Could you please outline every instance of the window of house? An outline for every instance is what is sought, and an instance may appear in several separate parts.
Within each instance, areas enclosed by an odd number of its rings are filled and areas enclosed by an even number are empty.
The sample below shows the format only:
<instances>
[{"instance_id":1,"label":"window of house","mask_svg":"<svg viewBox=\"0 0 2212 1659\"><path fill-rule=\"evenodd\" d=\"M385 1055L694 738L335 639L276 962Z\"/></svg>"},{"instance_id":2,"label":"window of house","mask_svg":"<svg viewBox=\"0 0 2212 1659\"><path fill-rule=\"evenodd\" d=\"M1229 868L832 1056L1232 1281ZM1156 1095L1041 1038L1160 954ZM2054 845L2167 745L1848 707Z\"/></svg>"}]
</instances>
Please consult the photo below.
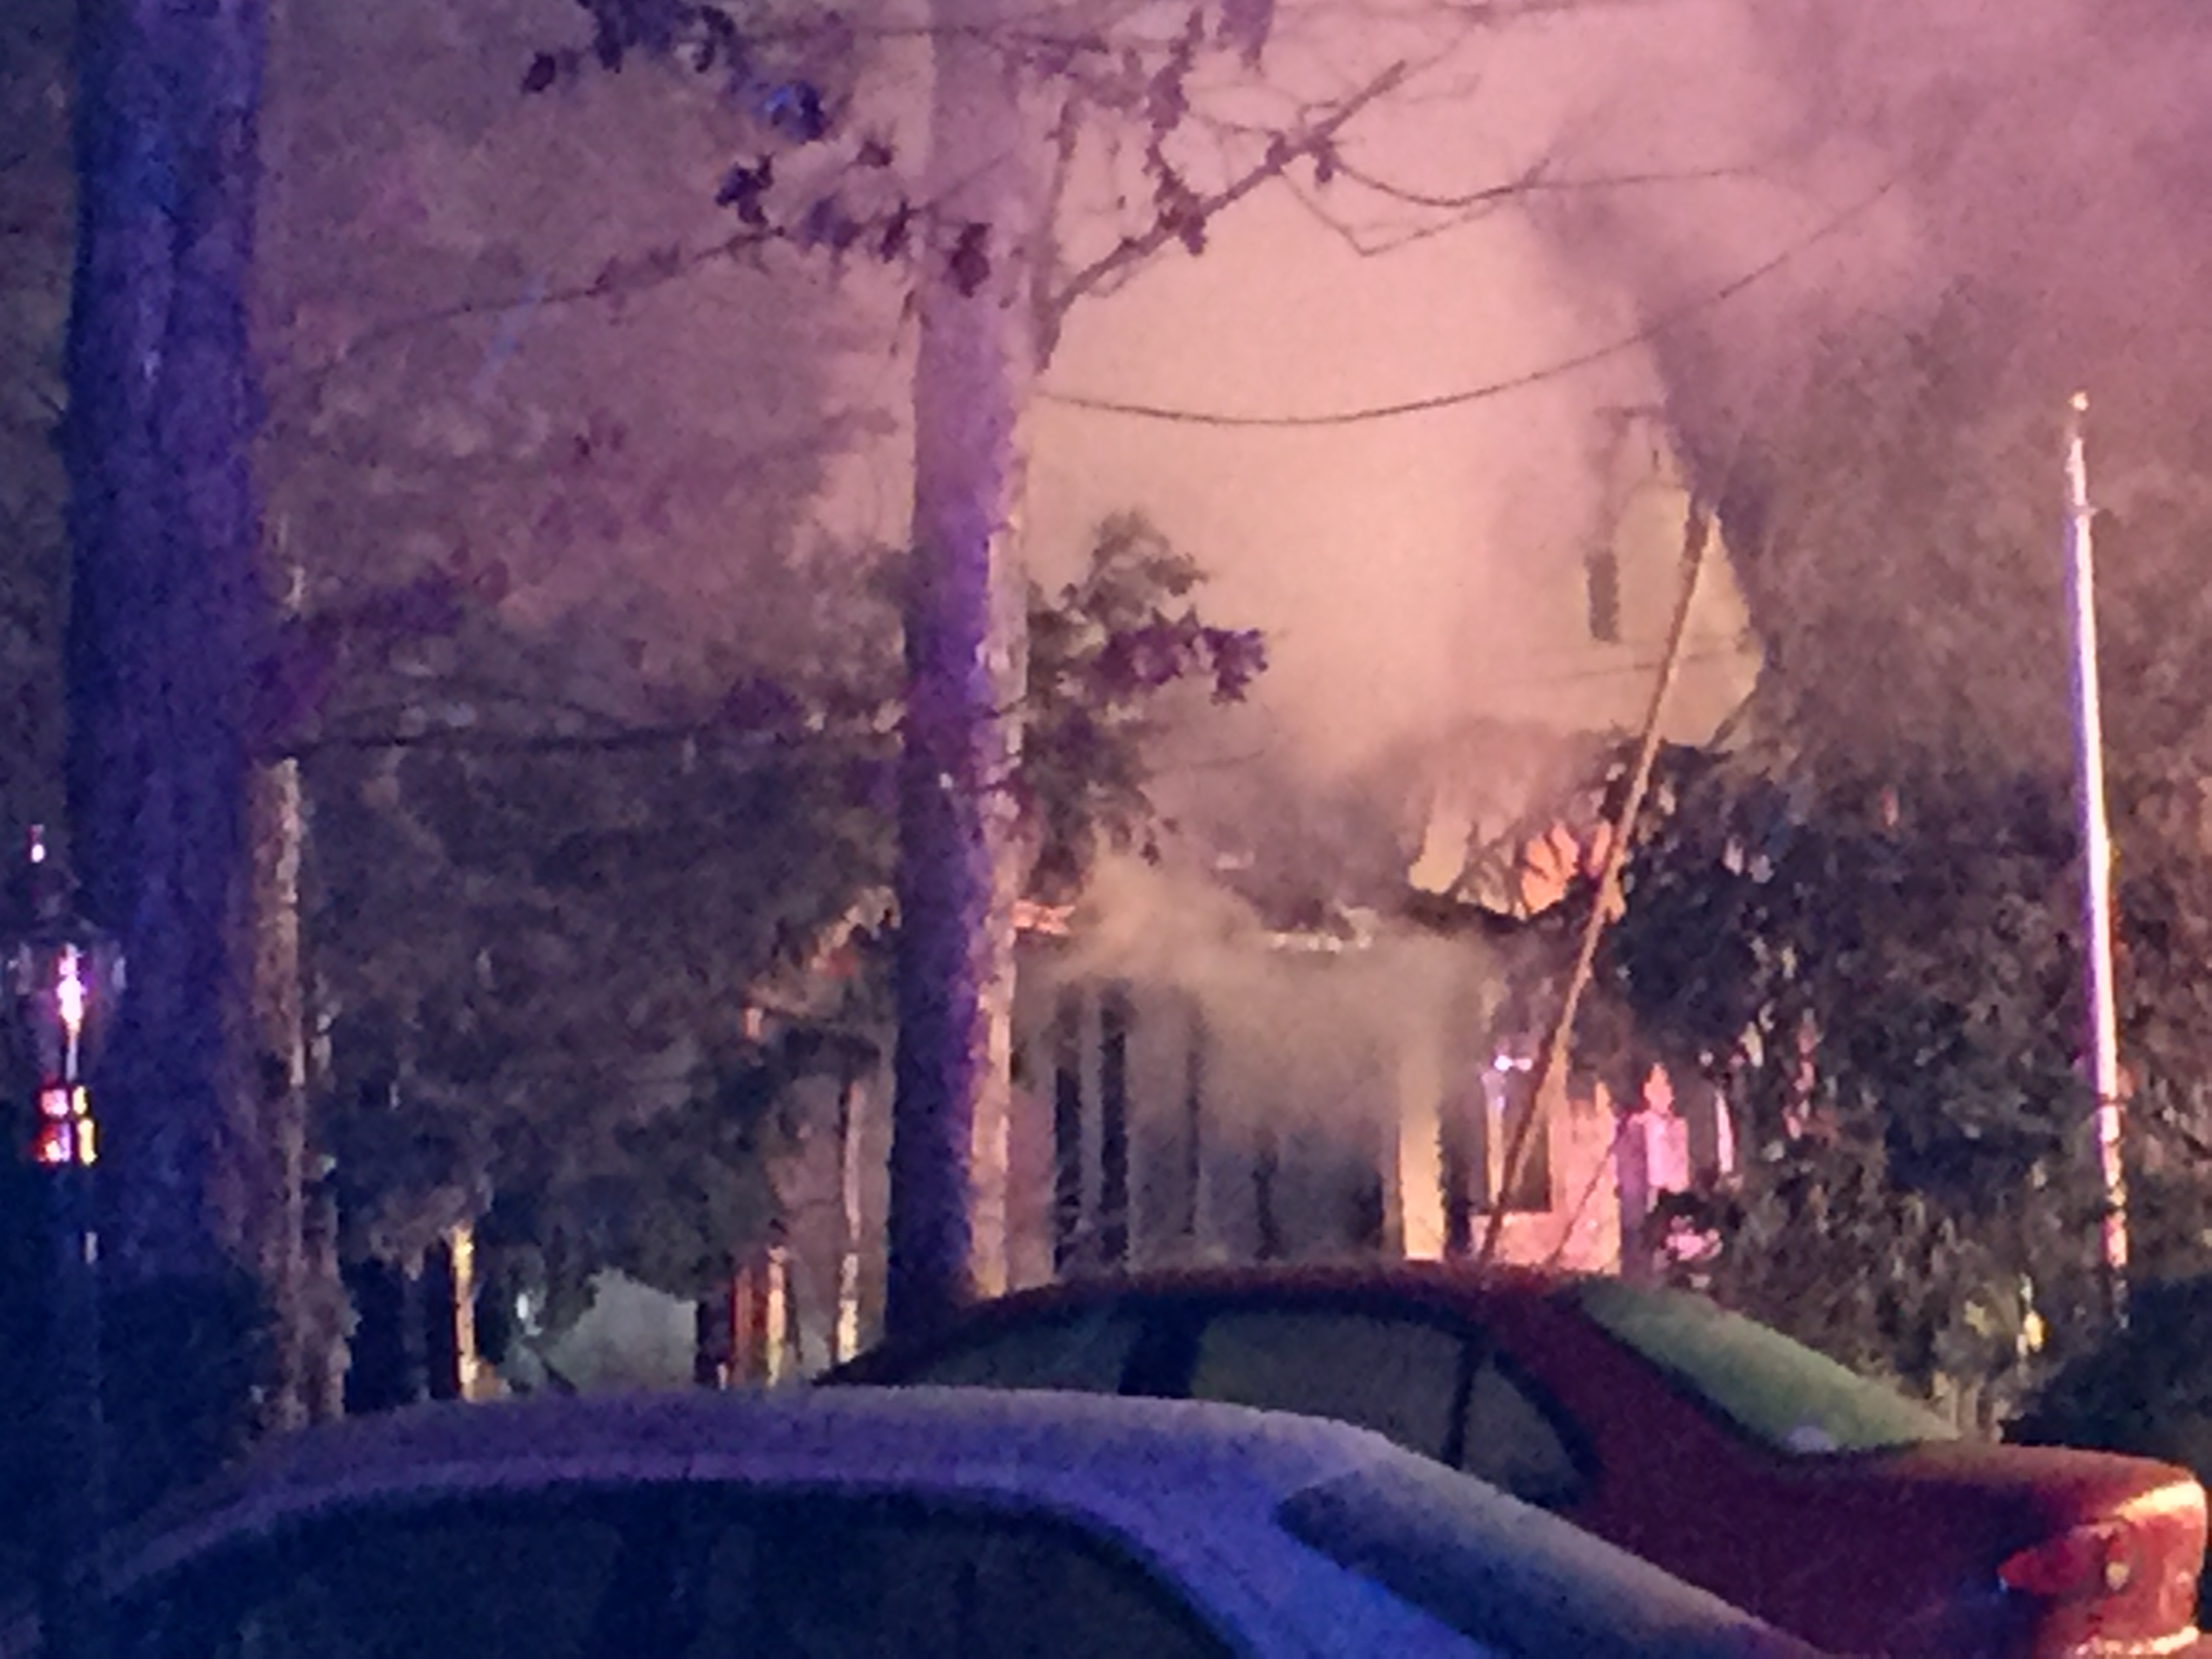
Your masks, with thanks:
<instances>
[{"instance_id":1,"label":"window of house","mask_svg":"<svg viewBox=\"0 0 2212 1659\"><path fill-rule=\"evenodd\" d=\"M1450 1446L1466 1343L1458 1334L1437 1323L1329 1307L1277 1307L1223 1310L1210 1316L1200 1333L1188 1391L1192 1397L1332 1419L1378 1431L1403 1446L1432 1458L1445 1457Z\"/></svg>"},{"instance_id":2,"label":"window of house","mask_svg":"<svg viewBox=\"0 0 2212 1659\"><path fill-rule=\"evenodd\" d=\"M1591 550L1585 557L1586 596L1588 626L1590 638L1597 642L1617 643L1621 640L1621 603L1619 556L1610 547Z\"/></svg>"},{"instance_id":3,"label":"window of house","mask_svg":"<svg viewBox=\"0 0 2212 1659\"><path fill-rule=\"evenodd\" d=\"M1486 1080L1486 1095L1489 1106L1490 1145L1495 1148L1493 1204L1510 1212L1542 1212L1552 1207L1552 1176L1550 1150L1544 1124L1540 1120L1524 1132L1522 1126L1535 1111L1534 1072L1531 1064L1516 1063L1492 1070ZM1516 1139L1521 1139L1522 1149L1518 1170L1509 1168Z\"/></svg>"}]
</instances>

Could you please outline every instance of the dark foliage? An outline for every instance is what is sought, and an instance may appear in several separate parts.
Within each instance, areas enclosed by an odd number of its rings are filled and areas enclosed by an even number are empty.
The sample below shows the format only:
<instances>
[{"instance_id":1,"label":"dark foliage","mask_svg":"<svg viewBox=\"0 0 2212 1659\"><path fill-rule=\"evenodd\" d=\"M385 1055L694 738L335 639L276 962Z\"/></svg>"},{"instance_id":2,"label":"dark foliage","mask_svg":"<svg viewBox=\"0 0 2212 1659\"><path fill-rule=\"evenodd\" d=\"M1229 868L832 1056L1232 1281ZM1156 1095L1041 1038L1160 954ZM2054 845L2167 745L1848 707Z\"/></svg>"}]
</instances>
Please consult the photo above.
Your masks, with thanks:
<instances>
[{"instance_id":1,"label":"dark foliage","mask_svg":"<svg viewBox=\"0 0 2212 1659\"><path fill-rule=\"evenodd\" d=\"M2166 1460L2192 1470L2201 1481L2212 1482L2212 1278L2200 1276L2142 1283L2135 1289L2125 1327L2108 1332L2045 1382L2007 1431L2007 1438L2019 1443L2087 1447ZM2200 1583L2199 1618L2212 1611L2212 1573Z\"/></svg>"},{"instance_id":2,"label":"dark foliage","mask_svg":"<svg viewBox=\"0 0 2212 1659\"><path fill-rule=\"evenodd\" d=\"M1147 847L1158 820L1146 786L1150 742L1175 718L1189 718L1188 704L1164 695L1180 686L1203 686L1216 703L1240 702L1267 663L1264 641L1256 631L1219 628L1203 620L1189 598L1205 580L1202 571L1139 515L1120 515L1101 526L1084 577L1053 595L1032 589L1029 610L1029 698L1021 780L1037 848L1031 885L1043 896L1065 900L1078 890L1101 848Z\"/></svg>"},{"instance_id":3,"label":"dark foliage","mask_svg":"<svg viewBox=\"0 0 2212 1659\"><path fill-rule=\"evenodd\" d=\"M889 612L860 602L825 639L813 671L768 676L734 662L719 693L650 688L632 701L658 720L593 716L579 704L561 642L525 642L477 604L404 661L374 652L325 720L309 767L317 799L314 951L334 1006L321 1123L347 1216L349 1253L409 1258L487 1206L485 1249L537 1281L553 1325L574 1314L592 1273L615 1266L671 1290L705 1285L763 1241L777 1218L768 1163L792 1143L793 1081L855 1063L841 1045L887 1043L884 999L898 684ZM1148 757L1166 727L1242 695L1266 663L1259 635L1209 623L1194 605L1204 574L1139 517L1103 526L1083 577L1055 594L1032 592L1025 747L1018 781L1040 896L1064 898L1103 846L1142 846L1155 829ZM761 1003L784 1009L792 1032L769 1054L746 1045L738 1017ZM397 706L412 729L404 739L372 731ZM844 570L838 584L864 596L884 578Z\"/></svg>"},{"instance_id":4,"label":"dark foliage","mask_svg":"<svg viewBox=\"0 0 2212 1659\"><path fill-rule=\"evenodd\" d=\"M56 438L64 406L62 332L68 306L72 193L65 101L70 8L61 0L22 0L0 12L0 542L9 551L0 564L0 823L59 823L59 755L62 731L58 649L65 582L64 480Z\"/></svg>"},{"instance_id":5,"label":"dark foliage","mask_svg":"<svg viewBox=\"0 0 2212 1659\"><path fill-rule=\"evenodd\" d=\"M635 59L673 66L712 90L721 107L749 116L753 143L727 167L714 199L763 238L842 254L856 246L885 264L936 256L962 295L974 295L990 280L1000 248L1026 241L1028 228L940 219L905 186L870 188L866 175L885 173L899 159L887 136L855 120L858 79L879 42L838 10L770 15L711 0L576 0L589 21L586 43L550 45L531 54L519 79L525 95L547 94L588 73L617 73ZM1336 171L1334 137L1344 117L1383 88L1378 82L1335 116L1256 140L1256 161L1227 189L1207 189L1192 181L1218 164L1218 130L1199 118L1194 94L1212 64L1231 59L1248 76L1261 70L1275 22L1273 0L1223 0L1194 7L1175 34L1054 27L1009 18L990 44L1011 88L1037 87L1065 97L1067 110L1133 140L1146 188L1128 194L1129 212L1117 248L1099 268L1074 275L1077 289L1093 289L1108 272L1177 246L1194 257L1206 251L1212 218L1261 181L1308 157L1322 185ZM777 153L811 147L834 149L845 165L823 193L785 196L775 189Z\"/></svg>"},{"instance_id":6,"label":"dark foliage","mask_svg":"<svg viewBox=\"0 0 2212 1659\"><path fill-rule=\"evenodd\" d=\"M167 1495L210 1475L243 1449L254 1428L258 1395L270 1380L268 1317L258 1285L241 1272L215 1279L112 1286L102 1310L110 1512L120 1522L142 1514ZM30 1571L49 1516L47 1317L52 1247L44 1227L42 1173L18 1158L0 1159L0 1484L15 1499L0 1511L0 1595ZM24 1132L26 1112L13 1108L0 1115L12 1146Z\"/></svg>"},{"instance_id":7,"label":"dark foliage","mask_svg":"<svg viewBox=\"0 0 2212 1659\"><path fill-rule=\"evenodd\" d=\"M1601 971L1644 1033L1705 1066L1729 1089L1741 1136L1742 1177L1735 1190L1684 1200L1680 1218L1719 1234L1721 1253L1694 1270L1729 1299L1838 1356L1933 1392L1969 1387L2016 1396L2044 1330L2074 1338L2095 1318L2093 1244L2097 1200L2087 1140L2089 1101L2073 1060L2078 1013L2070 842L2061 797L2029 781L1905 793L1872 779L1783 788L1717 754L1670 751L1624 882L1627 909L1608 936Z\"/></svg>"}]
</instances>

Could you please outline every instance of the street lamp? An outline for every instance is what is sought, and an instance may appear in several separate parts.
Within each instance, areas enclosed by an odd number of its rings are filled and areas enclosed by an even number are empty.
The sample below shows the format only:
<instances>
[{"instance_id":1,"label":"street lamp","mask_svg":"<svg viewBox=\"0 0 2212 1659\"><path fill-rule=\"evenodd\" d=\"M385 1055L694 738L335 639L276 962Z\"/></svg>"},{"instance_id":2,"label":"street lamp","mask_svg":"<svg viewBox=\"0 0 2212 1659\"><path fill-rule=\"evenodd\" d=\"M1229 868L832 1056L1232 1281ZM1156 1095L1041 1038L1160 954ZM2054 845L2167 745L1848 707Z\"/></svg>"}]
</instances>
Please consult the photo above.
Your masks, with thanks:
<instances>
[{"instance_id":1,"label":"street lamp","mask_svg":"<svg viewBox=\"0 0 2212 1659\"><path fill-rule=\"evenodd\" d=\"M104 1645L104 1622L95 1562L106 1495L97 1220L91 1182L100 1147L86 1073L94 1046L124 988L124 958L116 941L76 913L74 884L34 827L20 878L18 931L6 940L0 966L22 1053L36 1073L36 1117L28 1153L43 1171L51 1256L47 1338L52 1395L47 1445L53 1525L41 1571L41 1619L46 1651L61 1656L97 1656Z\"/></svg>"},{"instance_id":2,"label":"street lamp","mask_svg":"<svg viewBox=\"0 0 2212 1659\"><path fill-rule=\"evenodd\" d=\"M2066 483L2069 557L2067 586L2074 647L2075 730L2083 869L2084 975L2096 1146L2104 1204L2099 1237L2107 1312L2117 1323L2125 1322L2129 1256L2129 1210L2124 1158L2124 1123L2118 1057L2113 957L2112 852L2106 805L2100 707L2093 544L2095 510L2089 497L2083 428L2089 403L2085 393L2072 398L2066 434Z\"/></svg>"},{"instance_id":3,"label":"street lamp","mask_svg":"<svg viewBox=\"0 0 2212 1659\"><path fill-rule=\"evenodd\" d=\"M24 876L28 926L6 942L3 975L21 1040L38 1075L38 1124L30 1151L33 1162L48 1168L90 1167L98 1158L97 1133L84 1073L91 1051L124 986L123 956L113 939L74 912L74 882L46 848L42 828L32 830Z\"/></svg>"}]
</instances>

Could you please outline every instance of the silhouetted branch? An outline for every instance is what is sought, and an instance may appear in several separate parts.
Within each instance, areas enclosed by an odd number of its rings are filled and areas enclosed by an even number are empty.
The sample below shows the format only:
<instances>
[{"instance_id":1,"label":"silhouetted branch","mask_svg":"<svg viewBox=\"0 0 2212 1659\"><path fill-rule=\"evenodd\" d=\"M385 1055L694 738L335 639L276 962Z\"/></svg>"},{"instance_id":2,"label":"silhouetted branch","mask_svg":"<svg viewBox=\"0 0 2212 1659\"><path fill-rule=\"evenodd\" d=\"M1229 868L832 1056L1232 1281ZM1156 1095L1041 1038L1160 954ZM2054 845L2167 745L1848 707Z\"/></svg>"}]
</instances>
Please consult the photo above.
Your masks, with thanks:
<instances>
[{"instance_id":1,"label":"silhouetted branch","mask_svg":"<svg viewBox=\"0 0 2212 1659\"><path fill-rule=\"evenodd\" d=\"M1141 234L1124 238L1115 248L1070 276L1051 303L1050 315L1055 328L1077 300L1102 289L1170 245L1184 239L1188 221L1206 222L1279 176L1300 158L1328 155L1337 135L1361 112L1401 84L1410 72L1410 64L1401 59L1337 106L1329 116L1297 133L1277 135L1263 161L1218 190L1197 196L1186 212L1172 219L1164 216Z\"/></svg>"}]
</instances>

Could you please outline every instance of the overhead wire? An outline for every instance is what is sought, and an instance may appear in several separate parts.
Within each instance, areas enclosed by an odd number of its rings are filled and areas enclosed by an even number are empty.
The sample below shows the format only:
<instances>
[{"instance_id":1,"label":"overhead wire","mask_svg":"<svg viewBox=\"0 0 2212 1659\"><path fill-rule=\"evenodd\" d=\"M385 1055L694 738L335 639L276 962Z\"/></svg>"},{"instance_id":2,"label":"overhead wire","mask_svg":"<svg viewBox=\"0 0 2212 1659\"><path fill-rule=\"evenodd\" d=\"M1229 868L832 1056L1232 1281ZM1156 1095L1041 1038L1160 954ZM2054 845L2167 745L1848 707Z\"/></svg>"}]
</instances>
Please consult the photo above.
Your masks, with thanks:
<instances>
[{"instance_id":1,"label":"overhead wire","mask_svg":"<svg viewBox=\"0 0 2212 1659\"><path fill-rule=\"evenodd\" d=\"M1044 389L1036 394L1043 401L1089 412L1170 423L1232 429L1308 429L1346 427L1445 410L1494 398L1555 380L1625 354L1654 340L1684 322L1729 302L1844 230L1889 196L1902 179L1893 178L1771 256L1724 283L1651 319L1632 331L1593 348L1510 376L1455 391L1401 401L1310 414L1248 414L1182 407Z\"/></svg>"}]
</instances>

